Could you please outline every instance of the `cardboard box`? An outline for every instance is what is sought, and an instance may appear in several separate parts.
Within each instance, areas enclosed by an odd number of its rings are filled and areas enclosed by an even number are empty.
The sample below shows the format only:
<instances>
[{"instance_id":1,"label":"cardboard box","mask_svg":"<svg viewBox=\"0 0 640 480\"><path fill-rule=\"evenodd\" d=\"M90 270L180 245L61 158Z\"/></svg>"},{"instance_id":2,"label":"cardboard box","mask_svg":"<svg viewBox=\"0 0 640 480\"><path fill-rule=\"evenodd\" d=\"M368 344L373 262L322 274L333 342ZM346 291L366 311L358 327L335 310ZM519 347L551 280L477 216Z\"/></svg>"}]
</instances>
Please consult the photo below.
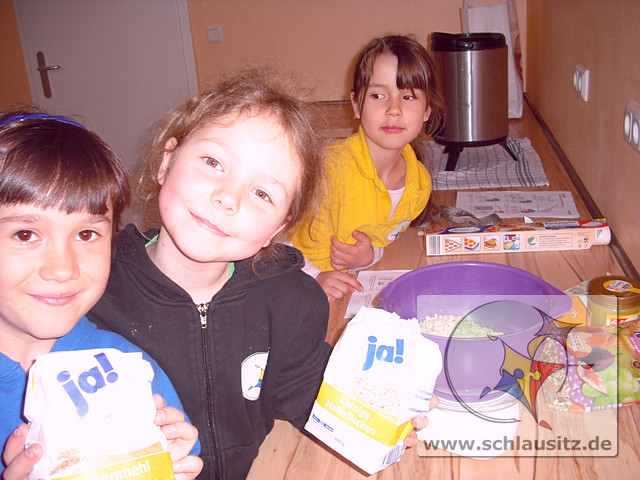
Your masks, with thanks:
<instances>
[{"instance_id":1,"label":"cardboard box","mask_svg":"<svg viewBox=\"0 0 640 480\"><path fill-rule=\"evenodd\" d=\"M572 220L570 221L559 221L513 224L452 227L437 231L425 230L425 248L427 256L458 255L462 254L527 252L561 250L579 250L588 249L595 245L606 245L610 243L611 237L610 226L603 220Z\"/></svg>"}]
</instances>

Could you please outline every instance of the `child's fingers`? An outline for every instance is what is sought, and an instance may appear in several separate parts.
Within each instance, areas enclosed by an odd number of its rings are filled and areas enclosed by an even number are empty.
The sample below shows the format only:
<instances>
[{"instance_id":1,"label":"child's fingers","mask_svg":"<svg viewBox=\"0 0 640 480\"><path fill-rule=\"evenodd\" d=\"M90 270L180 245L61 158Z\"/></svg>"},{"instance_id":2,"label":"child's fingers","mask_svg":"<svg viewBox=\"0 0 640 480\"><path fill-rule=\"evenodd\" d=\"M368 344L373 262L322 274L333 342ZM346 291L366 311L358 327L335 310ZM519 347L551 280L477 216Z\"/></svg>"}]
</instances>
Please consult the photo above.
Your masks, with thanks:
<instances>
[{"instance_id":1,"label":"child's fingers","mask_svg":"<svg viewBox=\"0 0 640 480\"><path fill-rule=\"evenodd\" d=\"M360 290L363 288L360 282L350 275L343 272L333 271L320 273L316 279L329 299L333 298L338 299L350 293L355 289Z\"/></svg>"},{"instance_id":2,"label":"child's fingers","mask_svg":"<svg viewBox=\"0 0 640 480\"><path fill-rule=\"evenodd\" d=\"M347 263L345 263L336 259L335 259L333 255L331 255L331 267L337 271L341 271L346 270L349 268Z\"/></svg>"},{"instance_id":3,"label":"child's fingers","mask_svg":"<svg viewBox=\"0 0 640 480\"><path fill-rule=\"evenodd\" d=\"M185 419L183 412L173 407L164 407L156 411L156 414L154 419L154 423L159 426L167 425L178 422L183 422Z\"/></svg>"},{"instance_id":4,"label":"child's fingers","mask_svg":"<svg viewBox=\"0 0 640 480\"><path fill-rule=\"evenodd\" d=\"M163 399L158 395L154 395L154 400L158 409L153 422L160 427L165 437L169 443L169 448L172 459L177 460L188 455L198 439L198 432L196 427L185 421L183 412L173 407L166 407Z\"/></svg>"},{"instance_id":5,"label":"child's fingers","mask_svg":"<svg viewBox=\"0 0 640 480\"><path fill-rule=\"evenodd\" d=\"M161 410L162 408L166 407L166 403L163 397L160 395L156 393L157 394L153 394L153 399L157 410Z\"/></svg>"},{"instance_id":6,"label":"child's fingers","mask_svg":"<svg viewBox=\"0 0 640 480\"><path fill-rule=\"evenodd\" d=\"M345 288L344 284L338 284L326 285L323 288L328 298L329 299L333 298L334 301L343 297L350 292L348 288Z\"/></svg>"},{"instance_id":7,"label":"child's fingers","mask_svg":"<svg viewBox=\"0 0 640 480\"><path fill-rule=\"evenodd\" d=\"M417 444L418 440L416 430L420 430L428 426L428 420L426 416L417 416L411 419L411 423L414 428L406 438L405 437L404 443L407 448L413 447ZM430 401L430 409L436 408L439 404L439 400L437 396L433 395Z\"/></svg>"},{"instance_id":8,"label":"child's fingers","mask_svg":"<svg viewBox=\"0 0 640 480\"><path fill-rule=\"evenodd\" d=\"M2 478L5 480L26 480L29 472L37 462L41 459L43 452L42 447L38 444L34 444L25 450L24 445L28 429L26 425L22 423L7 440L2 456L4 462L7 466L3 473Z\"/></svg>"},{"instance_id":9,"label":"child's fingers","mask_svg":"<svg viewBox=\"0 0 640 480\"><path fill-rule=\"evenodd\" d=\"M352 234L352 235L356 240L358 243L371 244L371 240L369 236L364 233L357 230L355 230Z\"/></svg>"},{"instance_id":10,"label":"child's fingers","mask_svg":"<svg viewBox=\"0 0 640 480\"><path fill-rule=\"evenodd\" d=\"M341 242L334 237L332 237L331 242L331 254L336 255L341 255L343 256L348 255L352 255L358 252L358 246Z\"/></svg>"},{"instance_id":11,"label":"child's fingers","mask_svg":"<svg viewBox=\"0 0 640 480\"><path fill-rule=\"evenodd\" d=\"M162 431L168 441L169 450L172 460L177 461L189 455L195 444L198 437L197 429L189 423L183 422L179 422L166 426L162 427Z\"/></svg>"},{"instance_id":12,"label":"child's fingers","mask_svg":"<svg viewBox=\"0 0 640 480\"><path fill-rule=\"evenodd\" d=\"M428 425L428 421L426 417L424 416L417 416L412 419L411 422L414 428L419 430L424 428Z\"/></svg>"},{"instance_id":13,"label":"child's fingers","mask_svg":"<svg viewBox=\"0 0 640 480\"><path fill-rule=\"evenodd\" d=\"M333 268L339 271L354 268L363 267L370 264L373 260L374 254L374 249L368 236L363 233L356 231L353 233L364 240L357 239L354 245L343 243L332 237L331 241L330 256Z\"/></svg>"},{"instance_id":14,"label":"child's fingers","mask_svg":"<svg viewBox=\"0 0 640 480\"><path fill-rule=\"evenodd\" d=\"M198 436L198 432L196 427L189 423L184 421L175 422L162 426L161 428L167 440L179 440L192 444L188 451L190 451Z\"/></svg>"},{"instance_id":15,"label":"child's fingers","mask_svg":"<svg viewBox=\"0 0 640 480\"><path fill-rule=\"evenodd\" d=\"M198 476L202 470L203 466L203 462L201 458L196 456L190 455L172 463L176 480L191 480Z\"/></svg>"},{"instance_id":16,"label":"child's fingers","mask_svg":"<svg viewBox=\"0 0 640 480\"><path fill-rule=\"evenodd\" d=\"M328 284L341 291L345 295L351 293L355 290L361 291L363 288L362 284L354 277L351 275L343 272L339 272L335 271L332 275Z\"/></svg>"},{"instance_id":17,"label":"child's fingers","mask_svg":"<svg viewBox=\"0 0 640 480\"><path fill-rule=\"evenodd\" d=\"M341 241L336 237L331 235L330 240L332 246L340 249L340 248L352 246L352 245L349 244Z\"/></svg>"},{"instance_id":18,"label":"child's fingers","mask_svg":"<svg viewBox=\"0 0 640 480\"><path fill-rule=\"evenodd\" d=\"M8 438L2 455L2 458L5 464L10 463L17 455L23 451L27 433L28 433L28 426L25 424L20 424Z\"/></svg>"},{"instance_id":19,"label":"child's fingers","mask_svg":"<svg viewBox=\"0 0 640 480\"><path fill-rule=\"evenodd\" d=\"M405 436L404 443L407 448L411 448L415 446L418 442L417 435L415 430L412 430L409 435Z\"/></svg>"},{"instance_id":20,"label":"child's fingers","mask_svg":"<svg viewBox=\"0 0 640 480\"><path fill-rule=\"evenodd\" d=\"M405 437L404 443L407 448L413 447L417 444L418 440L416 431L427 427L428 423L428 419L424 416L417 416L411 419L411 423L414 428L406 438Z\"/></svg>"},{"instance_id":21,"label":"child's fingers","mask_svg":"<svg viewBox=\"0 0 640 480\"><path fill-rule=\"evenodd\" d=\"M351 291L355 290L360 291L362 291L364 287L363 286L356 278L350 275L346 274L343 278L344 283L345 283L351 287Z\"/></svg>"},{"instance_id":22,"label":"child's fingers","mask_svg":"<svg viewBox=\"0 0 640 480\"><path fill-rule=\"evenodd\" d=\"M34 466L41 458L43 454L42 447L38 444L33 444L28 449L24 450L19 454L9 463L3 473L2 478L4 480L27 480L29 473Z\"/></svg>"}]
</instances>

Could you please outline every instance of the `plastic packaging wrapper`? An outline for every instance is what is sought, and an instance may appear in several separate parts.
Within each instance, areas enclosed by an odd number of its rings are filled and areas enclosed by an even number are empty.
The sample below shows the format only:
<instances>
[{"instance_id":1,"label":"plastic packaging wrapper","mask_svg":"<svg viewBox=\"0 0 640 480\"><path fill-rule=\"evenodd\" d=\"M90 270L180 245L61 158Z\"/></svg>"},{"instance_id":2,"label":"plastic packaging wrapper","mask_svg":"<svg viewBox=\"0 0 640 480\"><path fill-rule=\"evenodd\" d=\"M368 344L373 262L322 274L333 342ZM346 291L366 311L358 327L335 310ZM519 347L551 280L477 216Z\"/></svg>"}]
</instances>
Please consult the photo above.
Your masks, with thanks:
<instances>
[{"instance_id":1,"label":"plastic packaging wrapper","mask_svg":"<svg viewBox=\"0 0 640 480\"><path fill-rule=\"evenodd\" d=\"M629 321L614 327L579 326L569 329L560 330L562 334L544 345L543 358L547 362L564 364L567 368L550 375L545 384L545 398L550 408L563 411L589 412L606 408L612 408L640 403L640 321Z\"/></svg>"},{"instance_id":2,"label":"plastic packaging wrapper","mask_svg":"<svg viewBox=\"0 0 640 480\"><path fill-rule=\"evenodd\" d=\"M44 455L29 475L30 480L47 479L99 480L124 478L140 480L174 479L171 459L163 433L153 422L156 410L152 395L151 384L154 374L151 365L138 353L124 353L114 349L95 349L69 352L58 352L38 356L29 373L24 412L31 425L26 444L39 443L44 447Z\"/></svg>"},{"instance_id":3,"label":"plastic packaging wrapper","mask_svg":"<svg viewBox=\"0 0 640 480\"><path fill-rule=\"evenodd\" d=\"M405 448L403 441L412 428L411 419L428 411L435 381L442 368L442 358L437 344L421 335L417 320L403 320L396 314L377 309L363 307L349 323L335 347L329 361L321 388L306 426L306 430L367 473L374 473L399 460Z\"/></svg>"}]
</instances>

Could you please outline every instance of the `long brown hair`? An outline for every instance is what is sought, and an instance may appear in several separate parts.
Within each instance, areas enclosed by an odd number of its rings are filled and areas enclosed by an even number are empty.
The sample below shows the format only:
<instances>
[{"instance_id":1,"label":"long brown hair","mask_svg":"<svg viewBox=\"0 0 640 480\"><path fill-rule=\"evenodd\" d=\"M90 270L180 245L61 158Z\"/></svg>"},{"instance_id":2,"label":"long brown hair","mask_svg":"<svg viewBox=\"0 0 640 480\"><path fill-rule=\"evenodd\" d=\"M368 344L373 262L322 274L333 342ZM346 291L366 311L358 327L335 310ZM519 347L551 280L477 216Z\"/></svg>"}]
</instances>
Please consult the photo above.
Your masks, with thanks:
<instances>
[{"instance_id":1,"label":"long brown hair","mask_svg":"<svg viewBox=\"0 0 640 480\"><path fill-rule=\"evenodd\" d=\"M445 103L442 95L439 81L434 62L427 50L418 42L409 36L393 35L386 35L372 40L365 46L358 56L355 67L352 91L359 109L361 112L376 60L383 54L390 54L396 56L398 61L396 84L399 89L422 90L427 95L427 107L431 107L431 114L428 124L426 133L431 135L435 133L440 126L444 115Z\"/></svg>"}]
</instances>

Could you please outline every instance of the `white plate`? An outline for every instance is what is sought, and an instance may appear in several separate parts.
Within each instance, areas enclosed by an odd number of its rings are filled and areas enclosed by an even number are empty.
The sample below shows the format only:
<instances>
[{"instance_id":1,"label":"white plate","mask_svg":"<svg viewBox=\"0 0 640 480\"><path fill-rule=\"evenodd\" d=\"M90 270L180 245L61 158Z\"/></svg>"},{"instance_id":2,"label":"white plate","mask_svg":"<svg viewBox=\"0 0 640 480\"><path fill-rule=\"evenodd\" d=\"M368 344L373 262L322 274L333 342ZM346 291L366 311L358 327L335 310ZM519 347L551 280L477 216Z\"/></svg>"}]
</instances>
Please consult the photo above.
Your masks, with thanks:
<instances>
[{"instance_id":1,"label":"white plate","mask_svg":"<svg viewBox=\"0 0 640 480\"><path fill-rule=\"evenodd\" d=\"M468 405L477 413L472 413L456 402L441 400L440 406L430 411L427 415L429 422L427 427L418 432L418 439L426 442L442 450L475 459L486 459L498 457L507 451L513 440L520 420L520 404L513 396L507 394L487 402L480 402Z\"/></svg>"}]
</instances>

